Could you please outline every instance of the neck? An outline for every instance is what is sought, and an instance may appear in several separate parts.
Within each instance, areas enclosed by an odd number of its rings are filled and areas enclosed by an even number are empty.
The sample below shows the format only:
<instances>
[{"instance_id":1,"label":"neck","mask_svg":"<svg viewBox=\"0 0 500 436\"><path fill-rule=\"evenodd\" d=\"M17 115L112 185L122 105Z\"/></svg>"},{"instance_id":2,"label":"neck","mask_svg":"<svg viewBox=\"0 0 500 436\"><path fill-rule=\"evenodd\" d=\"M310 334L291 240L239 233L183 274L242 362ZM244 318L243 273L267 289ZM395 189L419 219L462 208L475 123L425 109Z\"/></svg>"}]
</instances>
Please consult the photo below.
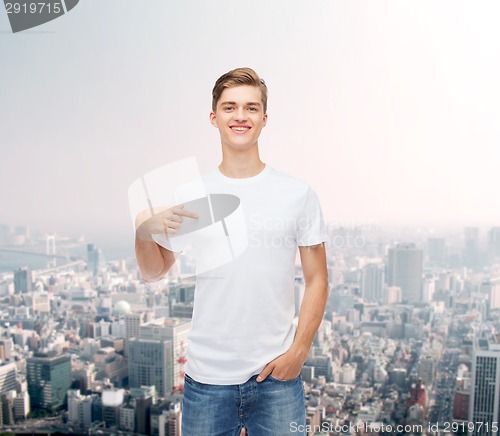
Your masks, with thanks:
<instances>
[{"instance_id":1,"label":"neck","mask_svg":"<svg viewBox=\"0 0 500 436\"><path fill-rule=\"evenodd\" d=\"M255 176L261 172L265 168L266 164L260 160L257 146L252 150L248 150L245 152L229 152L223 149L223 158L221 164L219 165L219 169L223 175L232 178L246 178Z\"/></svg>"}]
</instances>

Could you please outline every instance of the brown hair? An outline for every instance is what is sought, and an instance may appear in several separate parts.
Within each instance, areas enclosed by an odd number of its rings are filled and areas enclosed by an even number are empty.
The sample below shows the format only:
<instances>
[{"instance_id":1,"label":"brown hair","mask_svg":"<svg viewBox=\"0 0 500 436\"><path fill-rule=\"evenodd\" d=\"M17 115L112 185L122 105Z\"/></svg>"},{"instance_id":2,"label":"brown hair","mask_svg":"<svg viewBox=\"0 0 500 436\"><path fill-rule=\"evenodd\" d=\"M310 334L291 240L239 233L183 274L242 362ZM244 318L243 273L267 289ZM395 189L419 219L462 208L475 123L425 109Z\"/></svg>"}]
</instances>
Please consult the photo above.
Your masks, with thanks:
<instances>
[{"instance_id":1,"label":"brown hair","mask_svg":"<svg viewBox=\"0 0 500 436\"><path fill-rule=\"evenodd\" d=\"M230 71L221 76L216 82L212 91L212 109L214 113L216 110L217 104L224 89L245 85L256 86L261 90L263 109L264 115L267 110L267 103L268 91L264 80L260 78L256 72L250 68L246 67L244 68L238 68Z\"/></svg>"}]
</instances>

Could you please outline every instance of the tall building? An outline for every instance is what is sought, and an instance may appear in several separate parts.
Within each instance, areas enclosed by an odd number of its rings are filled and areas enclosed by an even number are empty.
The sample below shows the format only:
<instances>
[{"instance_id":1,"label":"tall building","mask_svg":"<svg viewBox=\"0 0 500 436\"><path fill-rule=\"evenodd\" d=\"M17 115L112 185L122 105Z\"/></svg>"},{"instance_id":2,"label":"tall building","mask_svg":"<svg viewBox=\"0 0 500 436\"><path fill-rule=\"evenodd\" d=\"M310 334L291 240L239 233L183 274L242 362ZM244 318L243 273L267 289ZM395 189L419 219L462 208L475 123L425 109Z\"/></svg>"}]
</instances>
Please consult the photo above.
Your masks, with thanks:
<instances>
[{"instance_id":1,"label":"tall building","mask_svg":"<svg viewBox=\"0 0 500 436\"><path fill-rule=\"evenodd\" d=\"M421 379L425 386L430 386L433 384L436 371L436 359L430 354L423 353L420 357L418 364L418 375L420 379Z\"/></svg>"},{"instance_id":2,"label":"tall building","mask_svg":"<svg viewBox=\"0 0 500 436\"><path fill-rule=\"evenodd\" d=\"M453 414L452 416L454 420L469 421L469 415L470 393L470 379L466 379L469 383L469 386L461 380L457 384L455 388L455 392L453 402Z\"/></svg>"},{"instance_id":3,"label":"tall building","mask_svg":"<svg viewBox=\"0 0 500 436\"><path fill-rule=\"evenodd\" d=\"M428 303L430 303L433 299L433 297L436 291L436 280L434 276L432 275L426 275L423 280L423 289L422 296L423 302Z\"/></svg>"},{"instance_id":4,"label":"tall building","mask_svg":"<svg viewBox=\"0 0 500 436\"><path fill-rule=\"evenodd\" d=\"M488 256L489 260L492 260L497 257L500 257L500 227L494 227L489 230L487 238L487 242Z\"/></svg>"},{"instance_id":5,"label":"tall building","mask_svg":"<svg viewBox=\"0 0 500 436\"><path fill-rule=\"evenodd\" d=\"M77 382L80 392L85 393L91 389L91 384L95 381L96 371L96 367L94 363L84 362L76 362L73 367L72 375L74 380Z\"/></svg>"},{"instance_id":6,"label":"tall building","mask_svg":"<svg viewBox=\"0 0 500 436\"><path fill-rule=\"evenodd\" d=\"M479 284L479 291L484 297L485 302L487 311L486 315L489 316L492 310L500 309L500 284L496 284L493 282L487 281Z\"/></svg>"},{"instance_id":7,"label":"tall building","mask_svg":"<svg viewBox=\"0 0 500 436\"><path fill-rule=\"evenodd\" d=\"M16 390L16 378L17 368L14 362L0 365L0 394L3 394L7 392L12 390Z\"/></svg>"},{"instance_id":8,"label":"tall building","mask_svg":"<svg viewBox=\"0 0 500 436\"><path fill-rule=\"evenodd\" d=\"M179 403L171 403L168 410L164 410L162 414L158 417L159 431L159 436L181 436L181 409Z\"/></svg>"},{"instance_id":9,"label":"tall building","mask_svg":"<svg viewBox=\"0 0 500 436\"><path fill-rule=\"evenodd\" d=\"M153 397L150 395L143 395L135 399L136 409L136 432L140 434L144 434L148 435L151 434L150 417L151 406L153 405Z\"/></svg>"},{"instance_id":10,"label":"tall building","mask_svg":"<svg viewBox=\"0 0 500 436\"><path fill-rule=\"evenodd\" d=\"M168 410L170 406L170 401L164 400L164 401L151 405L150 410L150 434L153 436L159 436L159 417L163 412L164 410Z\"/></svg>"},{"instance_id":11,"label":"tall building","mask_svg":"<svg viewBox=\"0 0 500 436\"><path fill-rule=\"evenodd\" d=\"M305 365L314 368L315 377L320 376L324 376L327 383L332 381L332 366L331 357L324 355L318 355L316 356L311 356L306 360Z\"/></svg>"},{"instance_id":12,"label":"tall building","mask_svg":"<svg viewBox=\"0 0 500 436\"><path fill-rule=\"evenodd\" d=\"M105 347L100 349L95 353L94 358L95 367L97 371L95 375L95 379L109 378L111 382L120 387L128 375L128 368L126 358L117 353L113 347Z\"/></svg>"},{"instance_id":13,"label":"tall building","mask_svg":"<svg viewBox=\"0 0 500 436\"><path fill-rule=\"evenodd\" d=\"M70 356L64 355L56 355L39 353L35 353L35 356L27 359L27 372L28 392L30 396L32 409L40 409L57 410L64 404L67 392L72 383L71 368L71 360Z\"/></svg>"},{"instance_id":14,"label":"tall building","mask_svg":"<svg viewBox=\"0 0 500 436\"><path fill-rule=\"evenodd\" d=\"M67 394L68 398L68 421L72 423L85 428L89 427L92 421L92 396L82 396L79 390L68 390Z\"/></svg>"},{"instance_id":15,"label":"tall building","mask_svg":"<svg viewBox=\"0 0 500 436\"><path fill-rule=\"evenodd\" d=\"M3 425L14 425L14 404L17 394L16 390L12 390L7 392L0 395L0 402L1 406L0 408L2 417Z\"/></svg>"},{"instance_id":16,"label":"tall building","mask_svg":"<svg viewBox=\"0 0 500 436\"><path fill-rule=\"evenodd\" d=\"M341 315L346 314L348 310L352 309L354 306L355 298L352 290L347 288L342 287L333 290L329 298L329 304L335 313Z\"/></svg>"},{"instance_id":17,"label":"tall building","mask_svg":"<svg viewBox=\"0 0 500 436\"><path fill-rule=\"evenodd\" d=\"M33 288L32 287L33 283L32 276L32 270L28 267L24 267L18 269L14 271L14 291L16 294L23 293L31 293Z\"/></svg>"},{"instance_id":18,"label":"tall building","mask_svg":"<svg viewBox=\"0 0 500 436\"><path fill-rule=\"evenodd\" d=\"M427 248L428 256L430 264L435 265L440 265L444 264L446 256L446 252L445 239L443 238L429 238L427 242Z\"/></svg>"},{"instance_id":19,"label":"tall building","mask_svg":"<svg viewBox=\"0 0 500 436\"><path fill-rule=\"evenodd\" d=\"M476 267L480 265L479 240L479 227L465 227L464 232L464 265L468 267Z\"/></svg>"},{"instance_id":20,"label":"tall building","mask_svg":"<svg viewBox=\"0 0 500 436\"><path fill-rule=\"evenodd\" d=\"M99 273L100 266L103 262L101 250L93 244L87 244L87 261L89 272L90 270L95 277Z\"/></svg>"},{"instance_id":21,"label":"tall building","mask_svg":"<svg viewBox=\"0 0 500 436\"><path fill-rule=\"evenodd\" d=\"M422 419L425 419L425 410L427 410L427 406L428 400L427 390L425 386L420 379L416 383L412 384L410 392L410 396L407 401L407 407L409 408L412 406L417 404L421 406Z\"/></svg>"},{"instance_id":22,"label":"tall building","mask_svg":"<svg viewBox=\"0 0 500 436\"><path fill-rule=\"evenodd\" d=\"M170 436L176 436L175 431L171 433L170 430L171 428L167 421L172 422L178 420L178 424L180 424L180 402L182 401L182 397L170 397L161 402L150 406L150 434L153 436L159 436L160 434ZM160 426L160 420L161 422L161 429Z\"/></svg>"},{"instance_id":23,"label":"tall building","mask_svg":"<svg viewBox=\"0 0 500 436\"><path fill-rule=\"evenodd\" d=\"M124 430L128 432L134 432L135 428L136 413L135 406L135 400L131 400L121 405L120 410L120 429Z\"/></svg>"},{"instance_id":24,"label":"tall building","mask_svg":"<svg viewBox=\"0 0 500 436\"><path fill-rule=\"evenodd\" d=\"M146 322L150 321L151 317L151 313L147 311L139 312L127 313L125 316L125 333L127 339L139 337L139 327Z\"/></svg>"},{"instance_id":25,"label":"tall building","mask_svg":"<svg viewBox=\"0 0 500 436\"><path fill-rule=\"evenodd\" d=\"M14 348L13 343L11 338L1 338L0 341L0 360L4 361L6 360L10 360L11 356L11 352Z\"/></svg>"},{"instance_id":26,"label":"tall building","mask_svg":"<svg viewBox=\"0 0 500 436\"><path fill-rule=\"evenodd\" d=\"M389 305L395 304L397 303L401 303L402 299L402 295L401 288L398 286L385 286L383 292L384 298L383 300L384 304Z\"/></svg>"},{"instance_id":27,"label":"tall building","mask_svg":"<svg viewBox=\"0 0 500 436\"><path fill-rule=\"evenodd\" d=\"M418 303L422 302L422 282L423 260L423 251L417 248L412 242L408 244L399 244L394 248L390 248L388 253L387 274L387 282L388 286L397 286L401 288L402 296L403 301L410 303Z\"/></svg>"},{"instance_id":28,"label":"tall building","mask_svg":"<svg viewBox=\"0 0 500 436\"><path fill-rule=\"evenodd\" d=\"M155 339L171 341L171 346L172 354L169 358L172 363L170 367L173 386L177 389L183 387L184 373L184 368L186 361L186 354L188 338L188 333L191 327L191 321L184 318L158 318L139 327L139 339ZM147 385L148 383L142 383Z\"/></svg>"},{"instance_id":29,"label":"tall building","mask_svg":"<svg viewBox=\"0 0 500 436\"><path fill-rule=\"evenodd\" d=\"M172 341L163 339L154 339L134 338L129 341L129 384L131 388L138 388L144 385L154 385L160 396L164 396L170 393L174 385L173 381L172 366Z\"/></svg>"},{"instance_id":30,"label":"tall building","mask_svg":"<svg viewBox=\"0 0 500 436\"><path fill-rule=\"evenodd\" d=\"M361 279L361 293L364 298L370 301L382 302L383 298L384 274L383 268L379 264L373 263L368 263L363 269Z\"/></svg>"},{"instance_id":31,"label":"tall building","mask_svg":"<svg viewBox=\"0 0 500 436\"><path fill-rule=\"evenodd\" d=\"M472 366L472 374L471 379L472 383L469 407L469 420L475 423L481 422L482 426L476 426L471 434L474 436L493 435L498 434L498 431L492 432L494 422L498 426L499 421L500 397L500 336L493 336L488 339L476 339L474 343Z\"/></svg>"},{"instance_id":32,"label":"tall building","mask_svg":"<svg viewBox=\"0 0 500 436\"><path fill-rule=\"evenodd\" d=\"M193 303L173 303L172 306L171 312L171 316L177 318L183 318L192 319L192 315L194 306Z\"/></svg>"},{"instance_id":33,"label":"tall building","mask_svg":"<svg viewBox=\"0 0 500 436\"><path fill-rule=\"evenodd\" d=\"M125 398L125 391L122 389L103 389L101 400L102 400L102 419L108 428L114 426L119 426L120 422L120 409L124 402Z\"/></svg>"},{"instance_id":34,"label":"tall building","mask_svg":"<svg viewBox=\"0 0 500 436\"><path fill-rule=\"evenodd\" d=\"M34 314L44 314L42 313L49 314L50 312L50 297L49 293L42 291L44 292L37 292L33 293L32 298L32 308Z\"/></svg>"},{"instance_id":35,"label":"tall building","mask_svg":"<svg viewBox=\"0 0 500 436\"><path fill-rule=\"evenodd\" d=\"M180 283L179 294L179 302L186 303L191 303L194 301L195 285L195 281L184 280Z\"/></svg>"},{"instance_id":36,"label":"tall building","mask_svg":"<svg viewBox=\"0 0 500 436\"><path fill-rule=\"evenodd\" d=\"M128 355L128 345L130 339L139 337L139 327L152 319L152 312L148 311L136 311L138 312L127 313L124 318L125 324L125 339L126 337L125 346L125 355Z\"/></svg>"},{"instance_id":37,"label":"tall building","mask_svg":"<svg viewBox=\"0 0 500 436\"><path fill-rule=\"evenodd\" d=\"M30 399L29 395L27 391L19 392L14 400L14 416L16 420L26 419L30 412L31 411L30 406Z\"/></svg>"}]
</instances>

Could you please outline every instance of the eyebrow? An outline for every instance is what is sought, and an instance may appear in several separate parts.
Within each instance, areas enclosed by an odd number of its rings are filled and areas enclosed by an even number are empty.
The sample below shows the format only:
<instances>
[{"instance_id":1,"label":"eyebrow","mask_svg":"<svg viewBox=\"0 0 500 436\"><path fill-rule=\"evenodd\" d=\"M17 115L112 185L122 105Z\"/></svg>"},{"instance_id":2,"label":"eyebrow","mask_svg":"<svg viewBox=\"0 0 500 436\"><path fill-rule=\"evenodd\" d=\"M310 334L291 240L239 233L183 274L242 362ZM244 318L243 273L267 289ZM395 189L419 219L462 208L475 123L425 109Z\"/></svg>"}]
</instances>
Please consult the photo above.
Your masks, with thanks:
<instances>
[{"instance_id":1,"label":"eyebrow","mask_svg":"<svg viewBox=\"0 0 500 436\"><path fill-rule=\"evenodd\" d=\"M261 106L261 103L257 102L249 102L245 104L249 106ZM222 102L221 105L236 105L237 103L233 101L224 101L226 102Z\"/></svg>"}]
</instances>

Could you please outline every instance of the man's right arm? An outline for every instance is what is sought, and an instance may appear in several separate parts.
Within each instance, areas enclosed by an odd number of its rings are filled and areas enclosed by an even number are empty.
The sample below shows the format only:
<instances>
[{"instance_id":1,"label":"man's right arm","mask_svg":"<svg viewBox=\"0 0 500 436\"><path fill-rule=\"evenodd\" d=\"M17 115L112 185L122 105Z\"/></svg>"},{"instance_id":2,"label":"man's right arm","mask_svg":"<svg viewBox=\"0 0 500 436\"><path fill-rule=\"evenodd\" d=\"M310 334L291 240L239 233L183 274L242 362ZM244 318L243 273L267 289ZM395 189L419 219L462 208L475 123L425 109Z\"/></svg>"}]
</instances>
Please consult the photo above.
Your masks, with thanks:
<instances>
[{"instance_id":1,"label":"man's right arm","mask_svg":"<svg viewBox=\"0 0 500 436\"><path fill-rule=\"evenodd\" d=\"M135 251L139 269L145 282L155 282L161 280L173 265L176 259L175 254L171 251L157 244L152 238L152 234L174 235L181 225L184 217L188 217L196 220L199 216L193 212L185 210L183 204L169 209L163 208L158 208L152 211L146 210L140 213L136 218Z\"/></svg>"},{"instance_id":2,"label":"man's right arm","mask_svg":"<svg viewBox=\"0 0 500 436\"><path fill-rule=\"evenodd\" d=\"M135 242L135 249L136 257L140 272L144 281L147 282L155 282L162 279L173 265L176 259L174 253L158 245L155 241L142 239L136 235Z\"/></svg>"}]
</instances>

